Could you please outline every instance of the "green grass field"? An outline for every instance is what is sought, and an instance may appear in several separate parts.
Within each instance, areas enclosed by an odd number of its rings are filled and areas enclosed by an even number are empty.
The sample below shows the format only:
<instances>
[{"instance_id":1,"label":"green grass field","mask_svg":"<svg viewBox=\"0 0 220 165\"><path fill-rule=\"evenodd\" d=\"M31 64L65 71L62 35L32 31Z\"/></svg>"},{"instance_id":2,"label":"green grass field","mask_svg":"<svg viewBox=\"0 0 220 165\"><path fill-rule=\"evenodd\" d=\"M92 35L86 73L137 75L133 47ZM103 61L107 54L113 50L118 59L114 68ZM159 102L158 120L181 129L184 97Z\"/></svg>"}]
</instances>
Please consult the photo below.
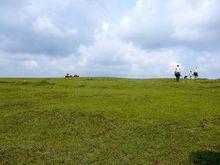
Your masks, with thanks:
<instances>
[{"instance_id":1,"label":"green grass field","mask_svg":"<svg viewBox=\"0 0 220 165\"><path fill-rule=\"evenodd\" d=\"M173 79L151 79L147 80L135 79L100 78L80 78L64 79L0 79L0 164L28 164L32 163L41 164L156 164L190 164L195 163L200 164L205 163L218 164L220 157L220 80L182 80L178 83Z\"/></svg>"}]
</instances>

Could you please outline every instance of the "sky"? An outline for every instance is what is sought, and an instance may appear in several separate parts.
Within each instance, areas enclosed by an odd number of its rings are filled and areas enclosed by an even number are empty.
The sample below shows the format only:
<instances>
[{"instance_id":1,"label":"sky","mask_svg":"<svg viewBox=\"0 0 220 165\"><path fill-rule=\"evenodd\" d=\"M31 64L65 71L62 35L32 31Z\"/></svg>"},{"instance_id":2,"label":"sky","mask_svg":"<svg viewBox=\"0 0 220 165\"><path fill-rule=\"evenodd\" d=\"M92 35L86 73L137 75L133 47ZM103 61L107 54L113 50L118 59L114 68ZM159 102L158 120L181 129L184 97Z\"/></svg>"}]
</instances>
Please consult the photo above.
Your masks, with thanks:
<instances>
[{"instance_id":1,"label":"sky","mask_svg":"<svg viewBox=\"0 0 220 165\"><path fill-rule=\"evenodd\" d=\"M162 78L173 77L174 68L178 63L181 67L182 75L187 75L189 71L198 66L200 77L215 78L220 78L220 0L120 0L32 0L0 0L0 77L61 77L68 73L84 76L111 77L150 78Z\"/></svg>"}]
</instances>

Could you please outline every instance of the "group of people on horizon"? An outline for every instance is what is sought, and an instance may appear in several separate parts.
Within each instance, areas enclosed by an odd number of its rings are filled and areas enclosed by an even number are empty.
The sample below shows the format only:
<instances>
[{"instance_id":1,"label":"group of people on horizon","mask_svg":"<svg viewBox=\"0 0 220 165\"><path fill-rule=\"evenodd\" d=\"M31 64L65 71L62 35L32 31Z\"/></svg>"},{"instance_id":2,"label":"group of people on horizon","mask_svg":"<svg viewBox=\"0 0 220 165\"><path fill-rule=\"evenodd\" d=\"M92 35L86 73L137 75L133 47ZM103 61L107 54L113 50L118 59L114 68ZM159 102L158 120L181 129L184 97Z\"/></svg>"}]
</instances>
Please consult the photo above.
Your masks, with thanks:
<instances>
[{"instance_id":1,"label":"group of people on horizon","mask_svg":"<svg viewBox=\"0 0 220 165\"><path fill-rule=\"evenodd\" d=\"M65 79L66 78L79 77L79 75L77 74L72 75L68 73L65 75Z\"/></svg>"},{"instance_id":2,"label":"group of people on horizon","mask_svg":"<svg viewBox=\"0 0 220 165\"><path fill-rule=\"evenodd\" d=\"M181 70L179 65L177 65L175 69L174 74L176 78L177 83L178 82L181 76ZM191 69L189 72L189 77L191 80L193 76L196 80L197 79L199 75L198 72L198 68L196 67L193 72ZM183 77L186 79L188 76Z\"/></svg>"}]
</instances>

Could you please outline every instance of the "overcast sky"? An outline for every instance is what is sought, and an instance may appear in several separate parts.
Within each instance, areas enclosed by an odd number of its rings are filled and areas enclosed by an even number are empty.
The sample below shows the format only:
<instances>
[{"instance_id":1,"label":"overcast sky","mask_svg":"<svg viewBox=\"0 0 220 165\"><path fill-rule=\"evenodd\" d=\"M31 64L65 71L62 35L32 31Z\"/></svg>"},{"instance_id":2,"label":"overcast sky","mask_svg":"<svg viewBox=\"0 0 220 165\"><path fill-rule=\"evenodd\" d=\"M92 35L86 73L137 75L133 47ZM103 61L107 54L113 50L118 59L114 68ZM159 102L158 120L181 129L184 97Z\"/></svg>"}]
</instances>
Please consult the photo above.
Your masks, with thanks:
<instances>
[{"instance_id":1,"label":"overcast sky","mask_svg":"<svg viewBox=\"0 0 220 165\"><path fill-rule=\"evenodd\" d=\"M180 64L183 76L187 74L189 70L198 67L200 72L201 77L216 78L220 78L220 0L109 0L111 1L103 0L0 0L0 77L59 77L63 76L67 73L77 73L82 76L102 76L148 78L155 77L173 77L174 68L176 64Z\"/></svg>"}]
</instances>

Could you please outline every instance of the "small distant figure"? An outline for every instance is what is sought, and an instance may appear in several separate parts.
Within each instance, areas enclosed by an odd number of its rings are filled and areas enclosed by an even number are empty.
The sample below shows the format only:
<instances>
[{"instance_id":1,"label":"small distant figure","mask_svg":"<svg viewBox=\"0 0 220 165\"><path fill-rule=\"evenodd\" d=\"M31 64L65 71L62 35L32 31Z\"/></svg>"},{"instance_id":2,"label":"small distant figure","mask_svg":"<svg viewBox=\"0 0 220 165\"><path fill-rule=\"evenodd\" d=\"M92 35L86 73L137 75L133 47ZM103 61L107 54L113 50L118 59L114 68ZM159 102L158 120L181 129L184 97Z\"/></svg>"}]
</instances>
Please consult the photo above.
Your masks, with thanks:
<instances>
[{"instance_id":1,"label":"small distant figure","mask_svg":"<svg viewBox=\"0 0 220 165\"><path fill-rule=\"evenodd\" d=\"M192 79L193 73L190 69L189 74L189 78Z\"/></svg>"},{"instance_id":2,"label":"small distant figure","mask_svg":"<svg viewBox=\"0 0 220 165\"><path fill-rule=\"evenodd\" d=\"M75 73L73 77L78 77L80 76L76 74Z\"/></svg>"},{"instance_id":3,"label":"small distant figure","mask_svg":"<svg viewBox=\"0 0 220 165\"><path fill-rule=\"evenodd\" d=\"M177 67L175 69L174 76L175 74L176 80L178 83L181 75L181 73L180 66L178 64Z\"/></svg>"},{"instance_id":4,"label":"small distant figure","mask_svg":"<svg viewBox=\"0 0 220 165\"><path fill-rule=\"evenodd\" d=\"M71 74L67 73L65 77L65 78L69 78L73 77Z\"/></svg>"},{"instance_id":5,"label":"small distant figure","mask_svg":"<svg viewBox=\"0 0 220 165\"><path fill-rule=\"evenodd\" d=\"M69 73L67 73L65 77L65 78L69 78Z\"/></svg>"},{"instance_id":6,"label":"small distant figure","mask_svg":"<svg viewBox=\"0 0 220 165\"><path fill-rule=\"evenodd\" d=\"M76 74L72 75L68 73L67 73L65 77L65 78L69 78L78 77L80 76Z\"/></svg>"},{"instance_id":7,"label":"small distant figure","mask_svg":"<svg viewBox=\"0 0 220 165\"><path fill-rule=\"evenodd\" d=\"M198 74L198 69L197 66L194 70L194 73L193 74L195 79L197 79L199 75Z\"/></svg>"},{"instance_id":8,"label":"small distant figure","mask_svg":"<svg viewBox=\"0 0 220 165\"><path fill-rule=\"evenodd\" d=\"M185 79L187 79L189 77L185 75L184 78Z\"/></svg>"}]
</instances>

